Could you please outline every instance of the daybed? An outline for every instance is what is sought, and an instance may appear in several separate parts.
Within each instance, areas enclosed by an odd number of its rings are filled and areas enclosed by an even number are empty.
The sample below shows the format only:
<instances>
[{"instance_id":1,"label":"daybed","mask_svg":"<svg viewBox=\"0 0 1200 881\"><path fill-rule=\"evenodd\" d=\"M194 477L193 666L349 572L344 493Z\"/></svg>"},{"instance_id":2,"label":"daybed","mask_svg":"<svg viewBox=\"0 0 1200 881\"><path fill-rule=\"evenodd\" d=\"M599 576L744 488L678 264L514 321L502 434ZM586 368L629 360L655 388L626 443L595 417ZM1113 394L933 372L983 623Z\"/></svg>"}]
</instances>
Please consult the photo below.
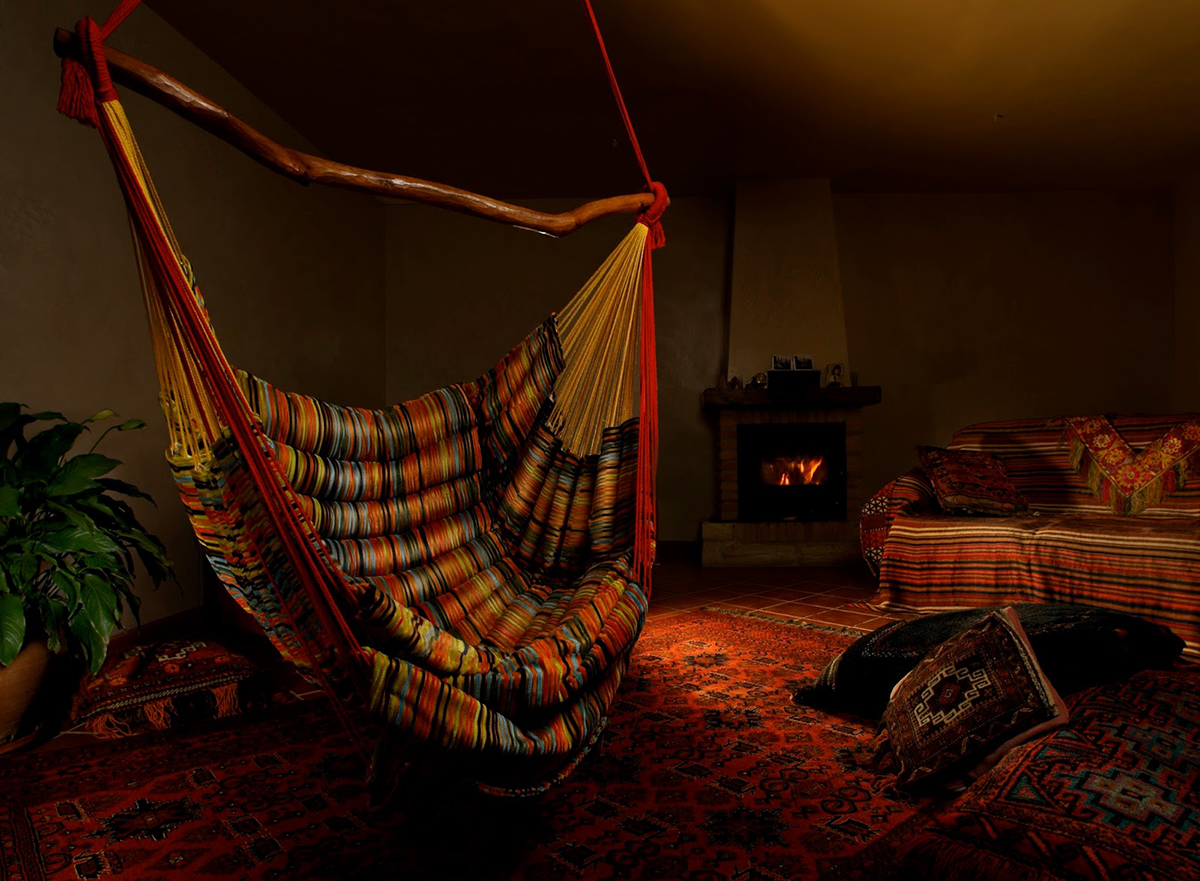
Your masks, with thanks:
<instances>
[{"instance_id":1,"label":"daybed","mask_svg":"<svg viewBox=\"0 0 1200 881\"><path fill-rule=\"evenodd\" d=\"M997 458L1012 487L994 497L1018 503L988 506L989 486L968 486L966 494L981 493L985 498L982 508L954 499L949 512L938 495L932 468L915 469L885 485L864 507L861 527L864 556L879 578L879 591L867 604L873 608L930 611L1027 601L1084 603L1138 615L1167 626L1186 641L1185 656L1200 661L1200 472L1200 415L1176 415L1034 419L974 424L956 432L947 450L986 452Z\"/></svg>"}]
</instances>

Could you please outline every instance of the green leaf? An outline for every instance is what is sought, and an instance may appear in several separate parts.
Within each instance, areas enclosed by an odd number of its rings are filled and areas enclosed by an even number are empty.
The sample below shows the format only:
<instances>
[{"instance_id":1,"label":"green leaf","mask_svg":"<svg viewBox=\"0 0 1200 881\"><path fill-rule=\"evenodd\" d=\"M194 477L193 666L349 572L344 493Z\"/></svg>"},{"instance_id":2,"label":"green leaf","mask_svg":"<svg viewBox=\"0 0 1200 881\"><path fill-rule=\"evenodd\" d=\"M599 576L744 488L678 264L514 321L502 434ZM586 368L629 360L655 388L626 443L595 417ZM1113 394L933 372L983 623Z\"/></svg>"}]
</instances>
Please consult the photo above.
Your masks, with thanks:
<instances>
[{"instance_id":1,"label":"green leaf","mask_svg":"<svg viewBox=\"0 0 1200 881\"><path fill-rule=\"evenodd\" d=\"M73 457L67 461L49 483L46 490L48 497L74 495L94 488L98 484L92 479L107 473L122 463L118 460L98 454L89 453Z\"/></svg>"},{"instance_id":2,"label":"green leaf","mask_svg":"<svg viewBox=\"0 0 1200 881\"><path fill-rule=\"evenodd\" d=\"M143 499L155 504L151 496L134 485L118 479L117 478L98 478L96 482L107 490L129 496Z\"/></svg>"},{"instance_id":3,"label":"green leaf","mask_svg":"<svg viewBox=\"0 0 1200 881\"><path fill-rule=\"evenodd\" d=\"M17 516L21 513L19 505L19 491L18 487L9 485L0 486L0 517L10 517Z\"/></svg>"},{"instance_id":4,"label":"green leaf","mask_svg":"<svg viewBox=\"0 0 1200 881\"><path fill-rule=\"evenodd\" d=\"M42 538L42 543L45 547L64 553L76 553L87 552L121 554L121 547L105 534L73 526L67 526L50 533Z\"/></svg>"},{"instance_id":5,"label":"green leaf","mask_svg":"<svg viewBox=\"0 0 1200 881\"><path fill-rule=\"evenodd\" d=\"M108 584L99 579L93 579L80 594L81 604L69 621L69 629L79 642L90 672L95 675L104 661L110 634L118 622L116 595Z\"/></svg>"},{"instance_id":6,"label":"green leaf","mask_svg":"<svg viewBox=\"0 0 1200 881\"><path fill-rule=\"evenodd\" d=\"M55 411L41 411L31 415L31 420L54 420L64 422L68 421L62 413Z\"/></svg>"},{"instance_id":7,"label":"green leaf","mask_svg":"<svg viewBox=\"0 0 1200 881\"><path fill-rule=\"evenodd\" d=\"M0 595L0 665L8 666L24 645L26 622L24 604L19 596L5 593Z\"/></svg>"},{"instance_id":8,"label":"green leaf","mask_svg":"<svg viewBox=\"0 0 1200 881\"><path fill-rule=\"evenodd\" d=\"M95 413L91 416L84 420L84 424L92 423L101 420L110 418L118 415L114 410L106 408Z\"/></svg>"},{"instance_id":9,"label":"green leaf","mask_svg":"<svg viewBox=\"0 0 1200 881\"><path fill-rule=\"evenodd\" d=\"M62 595L62 602L69 609L74 609L80 602L79 586L77 580L69 574L61 570L56 570L51 573L51 579Z\"/></svg>"},{"instance_id":10,"label":"green leaf","mask_svg":"<svg viewBox=\"0 0 1200 881\"><path fill-rule=\"evenodd\" d=\"M83 430L83 425L67 422L44 430L30 438L24 449L20 451L15 460L18 467L26 477L25 483L30 479L43 480L51 477L59 461L72 447Z\"/></svg>"},{"instance_id":11,"label":"green leaf","mask_svg":"<svg viewBox=\"0 0 1200 881\"><path fill-rule=\"evenodd\" d=\"M146 427L146 423L139 419L130 419L120 424L117 428L118 431L140 430Z\"/></svg>"}]
</instances>

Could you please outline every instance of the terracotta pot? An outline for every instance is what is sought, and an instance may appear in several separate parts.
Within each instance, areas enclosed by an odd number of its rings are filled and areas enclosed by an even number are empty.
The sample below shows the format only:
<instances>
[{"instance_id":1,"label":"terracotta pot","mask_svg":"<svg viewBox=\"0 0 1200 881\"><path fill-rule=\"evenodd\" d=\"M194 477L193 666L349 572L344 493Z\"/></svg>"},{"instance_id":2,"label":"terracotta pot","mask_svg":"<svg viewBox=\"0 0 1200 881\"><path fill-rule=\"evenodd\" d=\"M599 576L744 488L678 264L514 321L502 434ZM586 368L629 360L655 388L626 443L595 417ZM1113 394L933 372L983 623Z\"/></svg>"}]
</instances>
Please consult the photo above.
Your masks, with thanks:
<instances>
[{"instance_id":1,"label":"terracotta pot","mask_svg":"<svg viewBox=\"0 0 1200 881\"><path fill-rule=\"evenodd\" d=\"M51 655L44 640L37 640L27 644L7 667L0 666L0 753L10 751L26 744L36 736L42 725L41 721L24 718L40 687L47 671Z\"/></svg>"}]
</instances>

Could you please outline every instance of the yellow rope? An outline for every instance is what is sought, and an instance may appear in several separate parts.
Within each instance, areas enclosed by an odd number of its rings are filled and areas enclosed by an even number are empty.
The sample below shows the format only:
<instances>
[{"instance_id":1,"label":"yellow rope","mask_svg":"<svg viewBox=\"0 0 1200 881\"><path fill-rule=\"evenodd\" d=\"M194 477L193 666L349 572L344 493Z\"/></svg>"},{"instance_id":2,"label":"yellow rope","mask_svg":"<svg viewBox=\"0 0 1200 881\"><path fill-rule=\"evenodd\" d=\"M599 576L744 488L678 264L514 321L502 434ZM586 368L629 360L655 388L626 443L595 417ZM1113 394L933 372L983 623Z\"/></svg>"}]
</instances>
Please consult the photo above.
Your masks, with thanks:
<instances>
[{"instance_id":1,"label":"yellow rope","mask_svg":"<svg viewBox=\"0 0 1200 881\"><path fill-rule=\"evenodd\" d=\"M628 421L635 413L642 266L647 227L638 222L556 318L565 364L556 384L550 427L558 433L567 448L578 455L598 454L603 429ZM169 428L172 458L201 460L222 431L201 379L201 369L192 354L181 347L183 338L177 317L166 309L146 260L146 247L135 232L134 236L161 391L160 399ZM187 279L192 280L190 268L182 254L122 107L115 101L102 104L123 151L129 157L138 185L147 197L156 219ZM199 293L193 284L193 293L199 301Z\"/></svg>"},{"instance_id":2,"label":"yellow rope","mask_svg":"<svg viewBox=\"0 0 1200 881\"><path fill-rule=\"evenodd\" d=\"M183 336L176 316L168 312L147 261L145 245L130 219L160 387L160 401L168 426L170 441L170 458L195 460L204 458L212 442L221 434L221 428L202 382L201 369L193 355L179 346ZM190 282L193 276L165 212L125 113L118 101L102 103L101 108L108 118L121 150L129 159L138 186L145 194L153 210L156 221L170 245L174 256ZM200 298L193 281L193 295Z\"/></svg>"},{"instance_id":3,"label":"yellow rope","mask_svg":"<svg viewBox=\"0 0 1200 881\"><path fill-rule=\"evenodd\" d=\"M634 416L636 406L637 351L642 265L647 228L639 222L560 313L557 322L565 364L555 387L555 403L549 422L569 450L581 456L599 453L602 429L618 425Z\"/></svg>"}]
</instances>

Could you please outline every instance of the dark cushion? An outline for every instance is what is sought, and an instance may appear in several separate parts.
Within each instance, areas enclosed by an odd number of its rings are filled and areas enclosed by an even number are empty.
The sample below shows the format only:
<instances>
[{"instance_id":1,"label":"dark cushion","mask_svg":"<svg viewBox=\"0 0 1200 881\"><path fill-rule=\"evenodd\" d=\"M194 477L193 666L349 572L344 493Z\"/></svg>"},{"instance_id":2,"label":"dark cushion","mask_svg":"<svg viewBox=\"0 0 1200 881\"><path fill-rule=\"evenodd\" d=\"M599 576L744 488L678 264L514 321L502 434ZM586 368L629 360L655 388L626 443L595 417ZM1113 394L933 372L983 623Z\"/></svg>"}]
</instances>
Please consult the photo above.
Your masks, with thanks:
<instances>
[{"instance_id":1,"label":"dark cushion","mask_svg":"<svg viewBox=\"0 0 1200 881\"><path fill-rule=\"evenodd\" d=\"M995 764L1008 749L1065 724L1070 714L1062 700L1042 672L1014 610L1007 608L996 611L931 651L894 689L883 717L889 747L897 766L897 783L902 786L973 777Z\"/></svg>"},{"instance_id":2,"label":"dark cushion","mask_svg":"<svg viewBox=\"0 0 1200 881\"><path fill-rule=\"evenodd\" d=\"M1014 606L1044 672L1061 695L1071 694L1088 687L1117 681L1145 668L1168 668L1181 652L1185 643L1167 628L1138 617L1085 605L1022 603ZM889 624L861 637L826 666L815 683L799 689L794 699L799 704L879 718L893 688L931 649L1000 608L994 606L928 615Z\"/></svg>"},{"instance_id":3,"label":"dark cushion","mask_svg":"<svg viewBox=\"0 0 1200 881\"><path fill-rule=\"evenodd\" d=\"M916 451L922 467L930 481L940 504L945 511L958 514L1012 515L1026 511L1029 505L1008 477L1002 462L992 454L978 451L955 450L926 446L917 446Z\"/></svg>"}]
</instances>

